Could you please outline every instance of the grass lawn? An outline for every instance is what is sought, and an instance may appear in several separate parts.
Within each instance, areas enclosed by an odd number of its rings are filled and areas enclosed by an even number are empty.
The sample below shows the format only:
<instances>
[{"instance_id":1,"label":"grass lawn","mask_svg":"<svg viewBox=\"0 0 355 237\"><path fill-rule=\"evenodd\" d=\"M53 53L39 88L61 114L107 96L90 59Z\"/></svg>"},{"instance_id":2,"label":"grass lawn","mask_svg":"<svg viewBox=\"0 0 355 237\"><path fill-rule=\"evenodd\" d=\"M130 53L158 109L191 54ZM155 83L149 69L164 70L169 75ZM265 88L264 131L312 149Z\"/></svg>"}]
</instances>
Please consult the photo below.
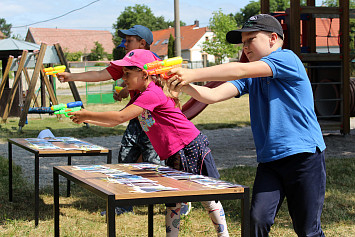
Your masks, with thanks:
<instances>
[{"instance_id":1,"label":"grass lawn","mask_svg":"<svg viewBox=\"0 0 355 237\"><path fill-rule=\"evenodd\" d=\"M40 192L40 219L38 227L34 228L34 187L22 178L20 166L14 166L14 203L9 203L8 198L8 160L0 156L0 236L53 236L53 202L52 187L43 188ZM353 175L355 171L355 158L347 159L333 159L326 159L327 171L327 186L325 202L322 217L322 225L326 236L343 237L355 236L355 227L354 223L355 213L355 186L353 180ZM105 209L105 201L76 185L72 185L72 194L70 198L65 197L66 186L64 182L61 187L60 208L60 226L61 236L106 236L105 218L99 214ZM180 236L215 236L214 229L208 217L200 203L193 203L193 211L187 216L182 218ZM143 206L134 207L134 214L124 214L116 217L116 228L117 236L147 236L147 208ZM256 167L236 167L221 171L221 179L243 184L252 187ZM224 201L223 203L231 236L240 236L240 200L235 201ZM284 202L269 236L295 236L287 210L287 206ZM155 236L165 236L164 205L155 205L154 212L154 230Z\"/></svg>"},{"instance_id":2,"label":"grass lawn","mask_svg":"<svg viewBox=\"0 0 355 237\"><path fill-rule=\"evenodd\" d=\"M53 236L53 203L52 186L40 190L40 220L38 228L34 228L34 188L32 182L23 179L22 171L19 166L14 165L14 203L8 203L8 162L6 158L0 157L0 236ZM327 159L327 183L326 198L322 218L322 225L326 236L355 236L355 188L353 175L355 171L355 157L347 159ZM62 196L60 202L60 228L62 236L106 236L106 219L99 214L105 208L105 201L73 184L72 194L69 198ZM22 132L18 132L18 118L9 118L6 124L0 124L0 140L4 141L11 137L36 137L41 130L49 128L57 136L91 137L98 136L122 135L125 129L125 124L110 128L104 128L93 126L87 127L75 124L65 117L59 120L54 116L42 115L30 115L28 119L28 124L22 128ZM216 129L226 127L246 126L250 124L248 100L247 95L239 99L233 99L209 106L198 116L191 121L200 129ZM207 215L199 203L193 203L193 211L187 216L182 218L180 236L215 236L214 229ZM134 207L134 214L125 214L116 217L116 225L117 236L147 236L147 208L143 206ZM222 179L252 187L254 176L256 171L255 167L236 167L220 171ZM224 201L223 203L231 236L240 236L240 201ZM270 236L295 236L287 210L287 203L284 203L277 217ZM164 205L155 205L154 228L155 236L165 236ZM98 111L119 110L123 108L127 101L104 105L87 104L83 97L84 106L89 110ZM58 98L60 103L67 103L73 101L72 96L62 96ZM66 186L62 184L60 192L64 195ZM190 99L186 96L182 96L183 103Z\"/></svg>"}]
</instances>

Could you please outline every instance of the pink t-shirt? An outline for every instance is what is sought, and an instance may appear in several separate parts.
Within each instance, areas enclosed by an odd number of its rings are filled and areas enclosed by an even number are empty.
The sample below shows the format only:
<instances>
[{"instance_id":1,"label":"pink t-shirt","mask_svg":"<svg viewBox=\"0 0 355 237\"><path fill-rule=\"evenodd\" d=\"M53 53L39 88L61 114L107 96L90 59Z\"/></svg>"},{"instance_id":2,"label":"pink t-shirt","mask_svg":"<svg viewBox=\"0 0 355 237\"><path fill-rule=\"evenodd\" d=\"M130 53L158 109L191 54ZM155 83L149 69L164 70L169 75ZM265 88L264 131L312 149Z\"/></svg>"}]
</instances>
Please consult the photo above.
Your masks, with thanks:
<instances>
[{"instance_id":1,"label":"pink t-shirt","mask_svg":"<svg viewBox=\"0 0 355 237\"><path fill-rule=\"evenodd\" d=\"M161 159L164 160L179 151L187 145L199 135L200 131L195 127L193 123L189 121L179 108L175 107L175 103L173 99L167 97L164 93L162 89L153 82L151 82L146 90L140 94L133 104L143 108L144 112L140 115L138 117L143 130L145 131L155 150Z\"/></svg>"}]
</instances>

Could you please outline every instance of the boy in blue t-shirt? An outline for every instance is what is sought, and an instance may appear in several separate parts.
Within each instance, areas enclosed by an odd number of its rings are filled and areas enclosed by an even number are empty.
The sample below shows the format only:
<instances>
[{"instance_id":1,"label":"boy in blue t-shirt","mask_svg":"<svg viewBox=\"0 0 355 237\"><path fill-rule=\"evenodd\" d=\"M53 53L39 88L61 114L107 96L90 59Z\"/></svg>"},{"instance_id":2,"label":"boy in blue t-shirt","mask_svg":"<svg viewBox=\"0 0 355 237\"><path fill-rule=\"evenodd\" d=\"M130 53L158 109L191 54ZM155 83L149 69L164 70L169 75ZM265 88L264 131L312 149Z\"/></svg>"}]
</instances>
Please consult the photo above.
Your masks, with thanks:
<instances>
[{"instance_id":1,"label":"boy in blue t-shirt","mask_svg":"<svg viewBox=\"0 0 355 237\"><path fill-rule=\"evenodd\" d=\"M258 166L253 188L251 208L251 222L252 236L267 236L273 223L276 214L286 196L289 212L292 219L294 229L298 236L324 236L321 226L320 218L324 201L326 177L324 155L325 145L315 112L311 85L302 62L292 51L281 49L283 42L283 31L281 25L273 16L261 14L252 17L246 22L241 29L228 32L226 36L227 41L234 44L243 43L243 50L250 63L240 63L236 62L193 70L177 68L171 70L170 74L175 74L168 82L171 90L182 91L190 95L201 102L209 104L249 94L251 126L257 153ZM189 83L202 81L231 81L214 88L210 88L194 85Z\"/></svg>"}]
</instances>

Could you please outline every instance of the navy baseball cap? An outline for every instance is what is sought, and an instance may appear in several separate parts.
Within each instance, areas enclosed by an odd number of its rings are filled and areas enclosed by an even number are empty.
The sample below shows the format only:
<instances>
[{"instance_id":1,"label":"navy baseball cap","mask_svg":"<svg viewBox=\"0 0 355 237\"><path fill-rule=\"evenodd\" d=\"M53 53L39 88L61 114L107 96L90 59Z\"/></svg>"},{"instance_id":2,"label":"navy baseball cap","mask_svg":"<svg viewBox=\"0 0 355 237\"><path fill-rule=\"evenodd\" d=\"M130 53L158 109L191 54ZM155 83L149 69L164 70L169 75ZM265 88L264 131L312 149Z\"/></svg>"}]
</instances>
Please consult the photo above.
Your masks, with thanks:
<instances>
[{"instance_id":1,"label":"navy baseball cap","mask_svg":"<svg viewBox=\"0 0 355 237\"><path fill-rule=\"evenodd\" d=\"M153 35L151 31L146 27L141 25L136 25L131 28L127 30L118 30L118 36L122 38L125 38L126 35L135 36L135 35L138 36L143 39L147 42L147 44L151 45L153 41Z\"/></svg>"},{"instance_id":2,"label":"navy baseball cap","mask_svg":"<svg viewBox=\"0 0 355 237\"><path fill-rule=\"evenodd\" d=\"M228 42L233 44L237 44L242 43L242 35L241 37L242 32L264 31L270 32L274 32L277 33L283 40L283 30L281 25L279 21L274 17L270 15L266 14L260 14L251 17L244 23L241 29L237 30L229 31L226 36L227 43Z\"/></svg>"}]
</instances>

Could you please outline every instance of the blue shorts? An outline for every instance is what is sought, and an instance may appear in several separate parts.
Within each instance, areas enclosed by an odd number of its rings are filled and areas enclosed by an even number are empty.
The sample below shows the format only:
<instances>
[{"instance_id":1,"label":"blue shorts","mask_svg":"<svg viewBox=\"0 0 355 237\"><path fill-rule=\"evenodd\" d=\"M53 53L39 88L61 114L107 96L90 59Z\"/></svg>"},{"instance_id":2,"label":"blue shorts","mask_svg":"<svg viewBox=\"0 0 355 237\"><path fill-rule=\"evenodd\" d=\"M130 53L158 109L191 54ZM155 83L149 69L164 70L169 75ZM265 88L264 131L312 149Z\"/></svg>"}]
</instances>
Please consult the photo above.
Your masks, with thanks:
<instances>
[{"instance_id":1,"label":"blue shorts","mask_svg":"<svg viewBox=\"0 0 355 237\"><path fill-rule=\"evenodd\" d=\"M161 161L159 156L158 156L151 143L145 132L143 131L139 122L137 119L132 119L129 123L122 138L121 142L121 146L118 157L118 163L136 163L141 155L143 162L148 162L158 164L164 164L164 161Z\"/></svg>"}]
</instances>

